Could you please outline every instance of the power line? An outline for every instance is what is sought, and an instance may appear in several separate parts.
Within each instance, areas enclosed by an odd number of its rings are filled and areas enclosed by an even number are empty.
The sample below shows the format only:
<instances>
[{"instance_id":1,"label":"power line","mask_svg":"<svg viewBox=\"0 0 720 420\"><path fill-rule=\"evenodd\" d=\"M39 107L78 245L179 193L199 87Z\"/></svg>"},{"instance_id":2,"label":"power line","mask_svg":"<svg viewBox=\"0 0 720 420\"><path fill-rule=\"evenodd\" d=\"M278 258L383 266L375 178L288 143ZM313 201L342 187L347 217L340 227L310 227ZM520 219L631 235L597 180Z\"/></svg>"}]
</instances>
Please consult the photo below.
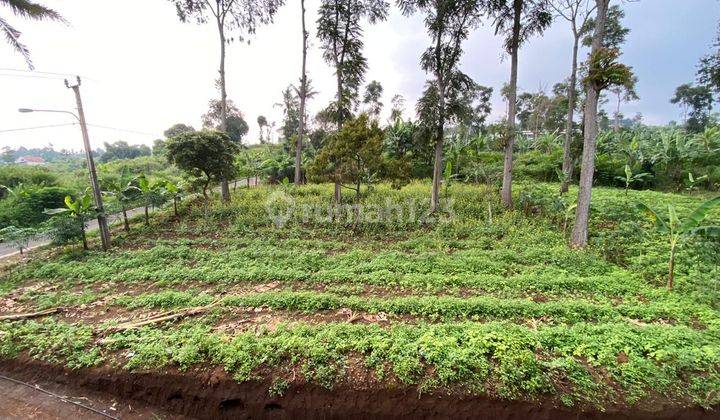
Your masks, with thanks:
<instances>
[{"instance_id":1,"label":"power line","mask_svg":"<svg viewBox=\"0 0 720 420\"><path fill-rule=\"evenodd\" d=\"M107 126L92 124L86 124L91 127L99 128L132 133L145 135L152 136L160 136L156 133L151 133L134 130L128 129L119 128Z\"/></svg>"},{"instance_id":2,"label":"power line","mask_svg":"<svg viewBox=\"0 0 720 420\"><path fill-rule=\"evenodd\" d=\"M58 124L48 125L39 126L27 127L10 129L0 130L0 133L14 132L30 130L38 129L51 128L57 127L68 126L78 125L78 123L66 123L62 124Z\"/></svg>"},{"instance_id":3,"label":"power line","mask_svg":"<svg viewBox=\"0 0 720 420\"><path fill-rule=\"evenodd\" d=\"M10 71L17 72L30 73L39 74L54 75L67 77L70 76L75 76L75 74L69 73L63 73L51 72L32 70L19 69L7 68L0 68L0 71Z\"/></svg>"},{"instance_id":4,"label":"power line","mask_svg":"<svg viewBox=\"0 0 720 420\"><path fill-rule=\"evenodd\" d=\"M85 80L95 82L99 82L95 79L91 78L85 76L72 73L44 72L46 71L27 70L8 68L0 68L0 71L11 72L26 73L24 74L12 75L14 74L4 75L0 74L0 76L17 77L27 77L53 79L74 78L75 76L79 76ZM56 77L49 77L54 76Z\"/></svg>"},{"instance_id":5,"label":"power line","mask_svg":"<svg viewBox=\"0 0 720 420\"><path fill-rule=\"evenodd\" d=\"M0 73L0 77L22 78L42 79L55 80L61 80L64 78L57 76L50 76L23 74L4 74Z\"/></svg>"},{"instance_id":6,"label":"power line","mask_svg":"<svg viewBox=\"0 0 720 420\"><path fill-rule=\"evenodd\" d=\"M14 132L31 130L49 128L68 126L78 125L78 123L66 123L62 124L57 124L37 126L17 128L0 130L0 133ZM91 124L87 124L88 126L96 128L125 132L144 135L150 136L159 137L159 135L155 133L151 133L129 129L120 128L101 125Z\"/></svg>"}]
</instances>

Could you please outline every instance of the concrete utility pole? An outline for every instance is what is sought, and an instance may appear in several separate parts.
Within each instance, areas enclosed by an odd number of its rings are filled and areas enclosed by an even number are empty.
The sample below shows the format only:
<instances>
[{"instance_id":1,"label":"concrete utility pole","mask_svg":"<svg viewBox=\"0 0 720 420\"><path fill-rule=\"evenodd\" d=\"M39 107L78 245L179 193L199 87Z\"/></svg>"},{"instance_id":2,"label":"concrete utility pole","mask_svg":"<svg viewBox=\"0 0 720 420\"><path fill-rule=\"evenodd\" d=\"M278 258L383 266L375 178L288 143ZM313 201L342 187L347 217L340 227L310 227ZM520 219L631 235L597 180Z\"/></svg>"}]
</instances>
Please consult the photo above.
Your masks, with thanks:
<instances>
[{"instance_id":1,"label":"concrete utility pole","mask_svg":"<svg viewBox=\"0 0 720 420\"><path fill-rule=\"evenodd\" d=\"M97 178L96 170L94 162L86 123L79 88L82 80L77 75L77 84L71 85L65 78L65 85L74 91L78 113L78 118L80 123L86 155L90 179L93 191L94 199L96 207L98 224L103 250L108 250L111 244L109 231L102 200L101 192Z\"/></svg>"}]
</instances>

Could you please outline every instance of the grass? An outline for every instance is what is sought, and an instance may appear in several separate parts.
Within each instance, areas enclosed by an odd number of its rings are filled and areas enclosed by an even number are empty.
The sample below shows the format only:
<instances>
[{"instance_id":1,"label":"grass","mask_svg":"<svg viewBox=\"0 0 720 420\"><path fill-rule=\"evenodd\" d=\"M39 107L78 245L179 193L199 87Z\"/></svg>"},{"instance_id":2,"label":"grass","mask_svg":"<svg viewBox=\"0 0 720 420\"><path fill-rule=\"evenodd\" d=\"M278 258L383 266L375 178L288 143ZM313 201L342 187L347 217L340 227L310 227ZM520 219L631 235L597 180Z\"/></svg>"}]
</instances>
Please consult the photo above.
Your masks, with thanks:
<instances>
[{"instance_id":1,"label":"grass","mask_svg":"<svg viewBox=\"0 0 720 420\"><path fill-rule=\"evenodd\" d=\"M297 208L307 203L326 210L332 186L268 187L237 191L231 204L205 206L198 202L185 203L180 220L167 213L156 214L151 227L133 226L133 233L118 236L112 252L49 252L0 272L0 293L12 312L62 306L65 312L44 319L0 323L0 357L26 356L74 367L109 365L126 369L199 368L221 366L240 381L269 376L272 393L281 393L294 381L309 381L331 388L337 383L351 381L353 368L369 371L381 386L416 386L423 392L458 392L586 407L647 406L660 399L672 405L714 407L720 404L720 244L700 240L680 250L675 291L665 290L667 246L661 237L646 232L647 223L634 210L633 202L642 201L660 209L672 202L680 213L688 213L707 197L653 192L596 188L593 193L591 246L585 250L570 250L561 229L568 198L557 197L555 184L522 185L518 190L518 211L503 211L496 193L488 187L454 184L449 191L453 211L437 220L371 217L355 222L346 212L339 221L295 215L279 228L266 214L287 210L287 201L276 200L278 192L292 197ZM394 214L424 213L429 187L416 182L396 191L383 184L366 193L365 202L380 210L390 199ZM114 333L106 327L165 311L209 305L218 305L201 316ZM710 219L720 220L717 210Z\"/></svg>"}]
</instances>

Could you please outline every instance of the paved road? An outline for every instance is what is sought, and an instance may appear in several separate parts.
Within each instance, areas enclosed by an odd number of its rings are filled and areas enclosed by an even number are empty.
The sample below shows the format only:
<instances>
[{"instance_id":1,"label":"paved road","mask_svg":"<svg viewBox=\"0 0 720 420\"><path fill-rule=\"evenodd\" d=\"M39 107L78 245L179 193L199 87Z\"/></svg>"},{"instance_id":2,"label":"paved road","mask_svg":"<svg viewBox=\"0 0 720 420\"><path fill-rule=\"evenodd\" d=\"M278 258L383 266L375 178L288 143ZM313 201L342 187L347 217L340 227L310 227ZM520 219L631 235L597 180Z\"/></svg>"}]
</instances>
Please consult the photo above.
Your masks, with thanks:
<instances>
[{"instance_id":1,"label":"paved road","mask_svg":"<svg viewBox=\"0 0 720 420\"><path fill-rule=\"evenodd\" d=\"M0 243L0 259L19 254L18 249L10 244ZM35 248L50 244L50 239L45 235L38 235L37 237L29 242L27 250L31 250ZM111 224L122 220L122 213L108 214L108 222ZM253 179L243 179L237 181L237 187L249 185L252 186L256 185L256 181ZM88 222L87 229L88 232L98 230L98 223L96 219L93 219ZM128 211L128 218L144 213L144 207L140 207ZM235 182L230 182L231 191ZM150 212L155 211L151 207ZM219 192L219 187L215 190Z\"/></svg>"}]
</instances>

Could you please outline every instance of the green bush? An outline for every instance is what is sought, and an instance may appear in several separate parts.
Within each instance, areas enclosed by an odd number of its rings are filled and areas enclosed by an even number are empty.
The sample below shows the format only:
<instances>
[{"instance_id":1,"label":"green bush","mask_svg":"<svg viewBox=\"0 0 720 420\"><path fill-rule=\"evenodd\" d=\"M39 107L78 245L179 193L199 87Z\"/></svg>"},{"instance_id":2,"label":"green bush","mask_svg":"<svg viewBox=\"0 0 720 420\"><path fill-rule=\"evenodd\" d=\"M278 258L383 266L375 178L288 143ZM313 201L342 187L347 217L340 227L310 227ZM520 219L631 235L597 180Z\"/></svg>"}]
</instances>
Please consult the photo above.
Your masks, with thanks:
<instances>
[{"instance_id":1,"label":"green bush","mask_svg":"<svg viewBox=\"0 0 720 420\"><path fill-rule=\"evenodd\" d=\"M50 217L42 212L46 209L58 208L64 206L64 200L67 195L71 195L74 192L64 187L33 187L25 190L23 194L5 199L0 202L0 228L12 225L20 227L30 227L35 226L47 220Z\"/></svg>"}]
</instances>

